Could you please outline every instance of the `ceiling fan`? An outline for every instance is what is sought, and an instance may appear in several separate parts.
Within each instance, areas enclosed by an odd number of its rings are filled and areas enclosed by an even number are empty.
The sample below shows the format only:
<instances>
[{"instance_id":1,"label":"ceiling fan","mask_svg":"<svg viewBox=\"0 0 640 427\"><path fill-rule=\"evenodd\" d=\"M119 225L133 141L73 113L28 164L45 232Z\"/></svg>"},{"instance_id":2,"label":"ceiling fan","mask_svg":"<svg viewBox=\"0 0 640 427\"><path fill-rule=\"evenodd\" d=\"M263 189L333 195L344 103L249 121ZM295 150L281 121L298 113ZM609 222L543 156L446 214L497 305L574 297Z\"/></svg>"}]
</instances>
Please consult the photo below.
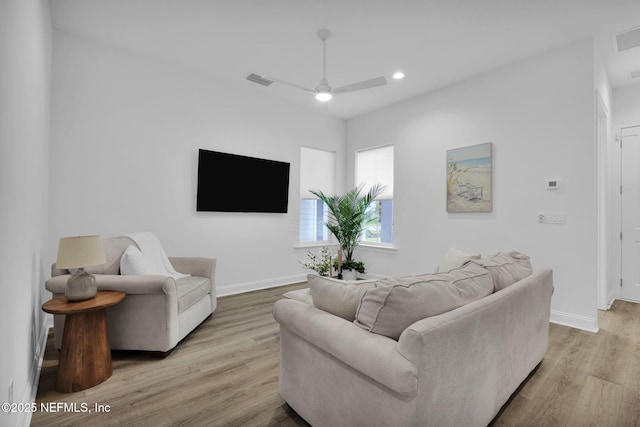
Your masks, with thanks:
<instances>
[{"instance_id":1,"label":"ceiling fan","mask_svg":"<svg viewBox=\"0 0 640 427\"><path fill-rule=\"evenodd\" d=\"M264 75L250 74L245 79L265 86L270 86L273 82L290 86L310 92L315 93L315 97L320 101L328 101L332 98L332 94L351 92L375 87L382 86L387 84L385 77L378 77L339 87L334 89L329 84L326 78L326 40L331 36L331 32L326 29L320 29L317 34L323 44L323 69L322 78L314 90L300 85Z\"/></svg>"}]
</instances>

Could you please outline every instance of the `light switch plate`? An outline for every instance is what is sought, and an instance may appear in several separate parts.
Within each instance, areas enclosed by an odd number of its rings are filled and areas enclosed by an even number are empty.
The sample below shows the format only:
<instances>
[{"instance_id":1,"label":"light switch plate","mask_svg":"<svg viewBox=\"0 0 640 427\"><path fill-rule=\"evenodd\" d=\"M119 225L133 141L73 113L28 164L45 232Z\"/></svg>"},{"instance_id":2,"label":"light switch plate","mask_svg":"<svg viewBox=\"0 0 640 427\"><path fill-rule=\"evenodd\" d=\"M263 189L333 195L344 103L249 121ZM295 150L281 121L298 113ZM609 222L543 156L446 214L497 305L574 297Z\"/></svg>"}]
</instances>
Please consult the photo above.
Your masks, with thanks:
<instances>
[{"instance_id":1,"label":"light switch plate","mask_svg":"<svg viewBox=\"0 0 640 427\"><path fill-rule=\"evenodd\" d=\"M565 224L565 214L562 212L557 212L553 213L549 212L540 212L537 217L538 223L549 224Z\"/></svg>"}]
</instances>

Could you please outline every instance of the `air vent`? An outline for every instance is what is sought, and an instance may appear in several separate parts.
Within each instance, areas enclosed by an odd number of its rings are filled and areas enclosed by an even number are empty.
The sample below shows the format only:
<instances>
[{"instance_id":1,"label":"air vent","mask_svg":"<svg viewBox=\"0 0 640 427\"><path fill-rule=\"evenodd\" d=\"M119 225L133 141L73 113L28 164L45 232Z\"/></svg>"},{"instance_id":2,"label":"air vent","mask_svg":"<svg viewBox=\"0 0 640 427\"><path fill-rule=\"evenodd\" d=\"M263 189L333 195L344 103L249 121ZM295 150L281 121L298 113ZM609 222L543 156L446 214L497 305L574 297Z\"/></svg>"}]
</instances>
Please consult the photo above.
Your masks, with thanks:
<instances>
[{"instance_id":1,"label":"air vent","mask_svg":"<svg viewBox=\"0 0 640 427\"><path fill-rule=\"evenodd\" d=\"M631 74L631 78L636 79L634 78L639 78L640 76L640 70L636 70L629 73Z\"/></svg>"},{"instance_id":2,"label":"air vent","mask_svg":"<svg viewBox=\"0 0 640 427\"><path fill-rule=\"evenodd\" d=\"M264 86L268 86L272 84L274 82L273 81L265 79L260 76L253 73L251 73L245 78L248 80L259 84Z\"/></svg>"},{"instance_id":3,"label":"air vent","mask_svg":"<svg viewBox=\"0 0 640 427\"><path fill-rule=\"evenodd\" d=\"M618 53L624 51L640 46L640 27L636 27L615 35L615 42Z\"/></svg>"}]
</instances>

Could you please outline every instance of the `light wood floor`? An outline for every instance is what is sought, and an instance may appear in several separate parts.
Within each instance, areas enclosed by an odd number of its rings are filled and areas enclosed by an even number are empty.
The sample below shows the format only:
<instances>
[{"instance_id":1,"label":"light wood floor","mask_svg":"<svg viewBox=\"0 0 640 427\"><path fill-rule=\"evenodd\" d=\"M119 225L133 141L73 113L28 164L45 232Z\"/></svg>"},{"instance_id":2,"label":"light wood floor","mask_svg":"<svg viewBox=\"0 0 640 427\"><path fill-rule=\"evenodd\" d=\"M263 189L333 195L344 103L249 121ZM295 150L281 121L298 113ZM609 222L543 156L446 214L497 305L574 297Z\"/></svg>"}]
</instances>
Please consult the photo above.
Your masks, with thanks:
<instances>
[{"instance_id":1,"label":"light wood floor","mask_svg":"<svg viewBox=\"0 0 640 427\"><path fill-rule=\"evenodd\" d=\"M114 375L99 386L80 392L67 394L54 392L58 354L49 335L37 396L37 403L76 403L80 412L84 403L92 413L66 412L62 406L57 413L35 412L32 418L32 426L308 426L283 402L278 393L278 327L271 314L272 305L285 292L305 285L290 286L220 298L217 312L198 328L165 359L154 359L145 354L130 352L113 352ZM551 324L549 349L539 368L512 398L493 422L492 426L640 426L640 305L617 301L611 310L599 314L600 333L595 334ZM96 413L94 404L109 405L110 412Z\"/></svg>"}]
</instances>

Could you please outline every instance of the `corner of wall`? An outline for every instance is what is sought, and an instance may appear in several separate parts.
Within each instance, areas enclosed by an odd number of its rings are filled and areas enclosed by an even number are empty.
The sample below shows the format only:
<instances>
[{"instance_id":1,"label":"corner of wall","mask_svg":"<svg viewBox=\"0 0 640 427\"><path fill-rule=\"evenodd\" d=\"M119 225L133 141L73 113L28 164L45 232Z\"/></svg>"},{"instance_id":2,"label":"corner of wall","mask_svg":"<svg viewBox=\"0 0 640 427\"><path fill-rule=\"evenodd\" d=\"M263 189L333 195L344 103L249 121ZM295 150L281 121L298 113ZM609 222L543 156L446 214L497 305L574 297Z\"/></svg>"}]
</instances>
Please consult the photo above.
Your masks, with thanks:
<instances>
[{"instance_id":1,"label":"corner of wall","mask_svg":"<svg viewBox=\"0 0 640 427\"><path fill-rule=\"evenodd\" d=\"M264 280L247 282L234 283L227 285L217 286L216 293L218 297L231 295L258 290L282 286L304 282L306 281L306 273L304 274L299 274L273 278Z\"/></svg>"},{"instance_id":2,"label":"corner of wall","mask_svg":"<svg viewBox=\"0 0 640 427\"><path fill-rule=\"evenodd\" d=\"M597 317L591 317L583 316L571 313L562 312L554 310L551 310L550 322L561 325L583 330L590 332L597 333L599 329L597 321Z\"/></svg>"},{"instance_id":3,"label":"corner of wall","mask_svg":"<svg viewBox=\"0 0 640 427\"><path fill-rule=\"evenodd\" d=\"M49 329L53 327L53 318L51 315L43 316L42 324L39 330L41 331L38 338L36 350L30 367L29 378L23 397L19 402L36 402L36 399L40 376L45 352ZM31 422L32 412L24 411L19 414L17 426L29 426Z\"/></svg>"}]
</instances>

